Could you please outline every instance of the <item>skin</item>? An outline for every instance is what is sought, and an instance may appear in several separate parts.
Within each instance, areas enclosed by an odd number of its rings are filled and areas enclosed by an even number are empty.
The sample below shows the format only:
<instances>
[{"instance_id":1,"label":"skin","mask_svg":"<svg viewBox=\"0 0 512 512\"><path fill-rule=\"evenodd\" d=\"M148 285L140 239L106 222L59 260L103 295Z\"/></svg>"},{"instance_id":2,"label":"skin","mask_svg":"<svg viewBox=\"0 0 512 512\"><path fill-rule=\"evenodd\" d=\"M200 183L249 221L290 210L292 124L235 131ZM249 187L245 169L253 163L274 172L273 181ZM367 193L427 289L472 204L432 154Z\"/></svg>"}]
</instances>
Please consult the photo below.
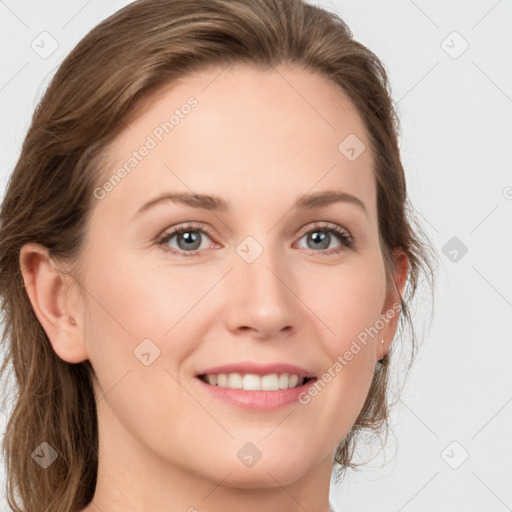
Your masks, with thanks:
<instances>
[{"instance_id":1,"label":"skin","mask_svg":"<svg viewBox=\"0 0 512 512\"><path fill-rule=\"evenodd\" d=\"M87 228L87 243L74 275L81 286L58 270L65 264L49 260L46 248L34 243L25 244L19 256L26 288L36 314L59 357L71 363L91 360L98 408L100 452L96 493L86 512L195 510L212 512L234 510L243 502L243 511L327 511L331 471L336 447L353 425L366 398L377 361L388 351L397 325L398 314L306 405L296 403L274 411L259 412L243 410L215 399L199 388L194 376L202 369L237 361L288 362L322 375L365 328L370 326L398 300L397 291L387 293L383 258L379 243L373 159L362 120L346 96L324 78L309 71L288 65L264 71L241 65L213 68L188 76L159 92L110 147L106 180L140 147L154 128L193 95L199 103L104 199L92 199L93 213ZM133 218L139 207L165 191L216 194L230 203L230 210L221 212L164 202ZM186 257L176 235L166 246L182 253L166 251L155 243L158 234L191 221L210 227L214 236L195 230L201 238L200 254ZM347 192L362 200L367 211L347 201L309 210L291 209L298 196L331 189ZM329 249L319 248L306 236L315 222L327 222L345 228L356 242L350 249L331 231ZM349 161L337 148L348 134L355 134L368 148L354 161ZM160 349L160 355L147 367L134 354L135 348L147 337ZM235 249L250 235L264 250L252 264L244 260ZM249 469L235 455L249 441L261 451L263 457ZM402 292L408 270L405 254L395 258L394 281ZM325 255L330 248L340 249L339 253Z\"/></svg>"}]
</instances>

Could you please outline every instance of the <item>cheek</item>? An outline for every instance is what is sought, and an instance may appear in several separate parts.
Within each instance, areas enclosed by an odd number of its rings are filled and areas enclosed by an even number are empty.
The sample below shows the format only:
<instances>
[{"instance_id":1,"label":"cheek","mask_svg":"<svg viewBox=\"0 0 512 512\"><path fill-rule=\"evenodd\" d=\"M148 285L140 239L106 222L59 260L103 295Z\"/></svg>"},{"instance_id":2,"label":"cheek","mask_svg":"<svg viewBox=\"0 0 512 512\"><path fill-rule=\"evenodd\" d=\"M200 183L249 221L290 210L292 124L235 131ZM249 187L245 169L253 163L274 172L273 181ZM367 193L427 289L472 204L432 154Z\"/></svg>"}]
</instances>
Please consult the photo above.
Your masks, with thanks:
<instances>
[{"instance_id":1,"label":"cheek","mask_svg":"<svg viewBox=\"0 0 512 512\"><path fill-rule=\"evenodd\" d=\"M118 261L115 272L110 272L106 267L89 276L87 287L90 292L87 297L88 320L86 324L86 336L90 360L96 375L103 407L113 412L117 420L139 439L152 445L151 449L157 452L164 446L178 458L186 459L186 443L181 442L194 430L194 421L205 416L204 410L187 394L181 383L180 365L194 348L192 340L201 339L201 335L193 324L191 307L199 301L204 292L205 284L200 288L191 287L191 292L183 293L182 283L175 283L172 277L162 277L166 272L162 269L159 273L154 270L138 268L137 272L127 263L123 272ZM173 425L175 411L179 411L180 421ZM110 418L110 412L105 414Z\"/></svg>"},{"instance_id":2,"label":"cheek","mask_svg":"<svg viewBox=\"0 0 512 512\"><path fill-rule=\"evenodd\" d=\"M216 316L211 314L212 309L223 302L216 297L220 290L211 290L220 277L213 271L199 272L191 266L172 268L168 265L149 263L144 266L145 258L121 255L116 258L109 258L108 263L97 257L96 261L104 263L96 265L94 271L87 276L86 308L88 312L86 326L86 340L89 357L104 393L110 388L129 371L132 383L139 371L144 372L138 377L149 393L163 384L154 380L157 374L164 374L164 381L170 379L167 370L179 378L183 363L206 336Z\"/></svg>"},{"instance_id":3,"label":"cheek","mask_svg":"<svg viewBox=\"0 0 512 512\"><path fill-rule=\"evenodd\" d=\"M153 278L153 274L139 267L136 269L121 260L110 260L108 265L96 265L94 273L89 274L85 285L88 292L86 296L87 317L85 337L90 360L103 387L107 389L128 371L134 372L146 367L145 362L151 361L150 369L162 364L169 346L174 345L164 342L172 336L172 328L183 314L182 310L183 304L177 287L165 286Z\"/></svg>"},{"instance_id":4,"label":"cheek","mask_svg":"<svg viewBox=\"0 0 512 512\"><path fill-rule=\"evenodd\" d=\"M385 274L382 260L377 256L370 255L359 260L355 259L349 264L324 269L315 276L309 275L307 279L301 280L301 287L300 296L305 303L321 321L324 326L322 339L329 354L333 358L346 349L352 340L356 338L367 329L374 325L379 318L386 297Z\"/></svg>"},{"instance_id":5,"label":"cheek","mask_svg":"<svg viewBox=\"0 0 512 512\"><path fill-rule=\"evenodd\" d=\"M129 338L134 342L141 336L162 339L183 319L206 290L205 279L201 280L192 273L187 274L181 269L173 269L164 266L158 267L147 263L147 258L121 257L115 259L111 258L108 265L94 267L96 271L88 276L87 287L91 291L88 295L88 307L94 316L94 326L117 332L120 338Z\"/></svg>"},{"instance_id":6,"label":"cheek","mask_svg":"<svg viewBox=\"0 0 512 512\"><path fill-rule=\"evenodd\" d=\"M312 416L318 418L318 424L322 424L323 435L333 438L344 435L350 430L362 407L368 393L375 370L375 346L380 340L379 334L376 330L386 295L384 266L382 260L376 256L360 264L348 266L340 266L336 273L330 268L330 275L318 276L315 287L305 287L304 292L307 296L308 304L326 327L321 338L325 359L324 371L316 385L316 389L303 398L305 407L310 407Z\"/></svg>"}]
</instances>

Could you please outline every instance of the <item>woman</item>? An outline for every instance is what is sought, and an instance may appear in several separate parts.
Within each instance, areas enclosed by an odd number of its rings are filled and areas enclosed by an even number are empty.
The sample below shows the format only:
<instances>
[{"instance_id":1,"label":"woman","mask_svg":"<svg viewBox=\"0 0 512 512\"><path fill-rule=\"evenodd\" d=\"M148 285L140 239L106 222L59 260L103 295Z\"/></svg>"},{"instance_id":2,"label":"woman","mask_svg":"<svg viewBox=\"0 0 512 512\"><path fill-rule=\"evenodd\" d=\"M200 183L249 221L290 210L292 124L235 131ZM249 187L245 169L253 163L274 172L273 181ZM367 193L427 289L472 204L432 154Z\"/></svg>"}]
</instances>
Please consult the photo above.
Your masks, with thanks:
<instances>
[{"instance_id":1,"label":"woman","mask_svg":"<svg viewBox=\"0 0 512 512\"><path fill-rule=\"evenodd\" d=\"M12 363L19 392L4 440L8 477L8 504L17 511L199 510L329 510L330 472L356 466L352 458L359 431L385 428L388 414L387 381L393 343L400 322L410 321L407 305L422 272L431 280L428 244L411 225L405 181L397 143L398 126L384 68L376 56L354 39L338 16L300 1L257 0L211 1L140 0L126 6L92 30L62 63L35 113L0 211L0 273L5 321L6 367Z\"/></svg>"}]
</instances>

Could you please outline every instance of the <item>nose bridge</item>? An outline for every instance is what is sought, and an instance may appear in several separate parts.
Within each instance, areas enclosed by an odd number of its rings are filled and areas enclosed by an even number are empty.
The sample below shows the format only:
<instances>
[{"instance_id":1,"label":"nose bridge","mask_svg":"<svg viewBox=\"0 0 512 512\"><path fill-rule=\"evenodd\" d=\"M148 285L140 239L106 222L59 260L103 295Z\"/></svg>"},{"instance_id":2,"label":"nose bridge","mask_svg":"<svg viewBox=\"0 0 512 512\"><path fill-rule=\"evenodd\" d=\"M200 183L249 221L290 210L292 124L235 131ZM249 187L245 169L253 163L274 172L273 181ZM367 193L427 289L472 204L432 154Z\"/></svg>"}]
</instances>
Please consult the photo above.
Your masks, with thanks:
<instances>
[{"instance_id":1,"label":"nose bridge","mask_svg":"<svg viewBox=\"0 0 512 512\"><path fill-rule=\"evenodd\" d=\"M286 262L282 253L283 245L277 243L272 233L263 232L257 235L248 235L235 247L232 295L229 299L231 306L229 316L232 328L241 327L251 327L267 336L293 324L292 316L293 304L293 294L290 289L290 272L287 271Z\"/></svg>"},{"instance_id":2,"label":"nose bridge","mask_svg":"<svg viewBox=\"0 0 512 512\"><path fill-rule=\"evenodd\" d=\"M283 281L287 277L279 274L285 273L284 257L282 244L275 240L272 234L262 232L257 235L249 235L239 243L236 249L237 256L235 266L243 282L249 285L253 293L257 293L260 289L266 293L272 293L275 297L283 295L285 286Z\"/></svg>"}]
</instances>

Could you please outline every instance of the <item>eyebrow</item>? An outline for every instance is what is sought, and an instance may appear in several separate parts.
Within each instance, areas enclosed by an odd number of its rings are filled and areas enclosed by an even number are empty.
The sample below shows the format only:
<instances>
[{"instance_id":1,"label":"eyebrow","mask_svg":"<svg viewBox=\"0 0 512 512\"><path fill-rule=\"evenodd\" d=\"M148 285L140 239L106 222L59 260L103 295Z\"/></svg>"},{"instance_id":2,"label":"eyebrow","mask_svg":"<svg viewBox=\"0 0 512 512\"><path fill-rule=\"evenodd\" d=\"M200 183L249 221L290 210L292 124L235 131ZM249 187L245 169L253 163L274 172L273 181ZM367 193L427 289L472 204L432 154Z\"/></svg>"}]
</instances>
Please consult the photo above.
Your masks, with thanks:
<instances>
[{"instance_id":1,"label":"eyebrow","mask_svg":"<svg viewBox=\"0 0 512 512\"><path fill-rule=\"evenodd\" d=\"M195 208L216 211L225 212L229 210L229 205L223 198L213 195L193 193L168 193L166 192L144 204L137 211L134 216L135 217L142 213L163 202L172 202ZM307 210L322 207L341 202L349 203L358 206L368 217L368 213L364 204L359 198L343 191L330 190L300 196L293 205L292 209L303 209Z\"/></svg>"}]
</instances>

